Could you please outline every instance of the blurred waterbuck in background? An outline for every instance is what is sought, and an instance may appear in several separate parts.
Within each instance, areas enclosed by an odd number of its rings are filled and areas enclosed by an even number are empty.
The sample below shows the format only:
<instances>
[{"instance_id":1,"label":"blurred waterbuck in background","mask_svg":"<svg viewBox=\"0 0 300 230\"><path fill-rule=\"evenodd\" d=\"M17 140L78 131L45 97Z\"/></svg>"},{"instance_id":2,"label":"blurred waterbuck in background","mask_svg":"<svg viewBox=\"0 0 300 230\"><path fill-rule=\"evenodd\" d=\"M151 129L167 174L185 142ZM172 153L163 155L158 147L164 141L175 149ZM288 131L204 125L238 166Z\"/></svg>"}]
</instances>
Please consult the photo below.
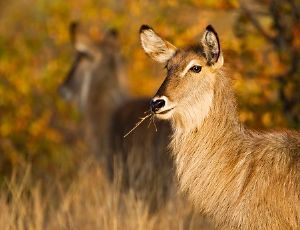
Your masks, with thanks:
<instances>
[{"instance_id":1,"label":"blurred waterbuck in background","mask_svg":"<svg viewBox=\"0 0 300 230\"><path fill-rule=\"evenodd\" d=\"M108 31L102 38L99 36L92 37L84 33L82 28L76 23L70 24L70 35L73 46L76 52L74 61L68 74L59 88L61 95L66 99L75 101L81 112L83 117L84 137L88 145L89 149L96 157L100 158L102 162L108 169L109 174L112 174L111 162L108 143L111 117L114 112L124 101L126 97L126 92L122 88L120 82L120 67L119 52L116 52L118 48L117 37L116 32L112 31Z\"/></svg>"},{"instance_id":2,"label":"blurred waterbuck in background","mask_svg":"<svg viewBox=\"0 0 300 230\"><path fill-rule=\"evenodd\" d=\"M159 122L156 124L159 132L155 131L154 127L147 127L148 123L144 123L124 139L124 135L138 122L140 117L145 116L145 111L149 111L149 104L150 98L140 99L132 99L127 95L126 82L121 64L120 50L117 39L116 33L111 31L103 35L101 39L94 39L86 33L82 32L78 24L71 24L70 29L71 39L76 52L74 62L65 80L60 87L61 94L67 99L75 99L83 117L86 140L91 152L97 156L108 170L108 175L111 179L118 176L116 172L121 173L122 183L127 187L133 188L143 198L150 200L150 209L155 209L159 203L163 203L173 186L172 171L172 162L166 148L169 141L169 134L170 130L169 125L165 122ZM120 162L122 169L118 171L118 167Z\"/></svg>"},{"instance_id":3,"label":"blurred waterbuck in background","mask_svg":"<svg viewBox=\"0 0 300 230\"><path fill-rule=\"evenodd\" d=\"M276 131L260 132L247 129L239 121L236 106L236 101L233 91L231 78L223 72L223 57L217 33L211 26L207 27L201 39L197 44L184 48L178 48L163 39L148 26L142 26L140 30L140 38L143 49L150 57L159 62L166 64L167 76L151 102L151 109L157 118L171 120L173 131L172 141L170 145L174 157L181 190L186 191L199 210L205 212L213 218L219 228L232 229L300 229L300 134L294 131Z\"/></svg>"}]
</instances>

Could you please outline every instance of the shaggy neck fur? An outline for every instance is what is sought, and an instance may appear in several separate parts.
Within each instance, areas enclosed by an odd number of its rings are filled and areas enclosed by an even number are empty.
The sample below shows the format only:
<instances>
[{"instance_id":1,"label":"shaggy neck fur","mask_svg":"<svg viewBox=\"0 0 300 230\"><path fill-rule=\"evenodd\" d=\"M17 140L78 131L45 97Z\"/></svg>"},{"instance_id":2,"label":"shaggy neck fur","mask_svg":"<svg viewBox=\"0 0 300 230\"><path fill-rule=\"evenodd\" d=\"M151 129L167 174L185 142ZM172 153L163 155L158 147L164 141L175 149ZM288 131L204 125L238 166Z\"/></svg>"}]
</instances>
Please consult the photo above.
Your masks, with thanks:
<instances>
[{"instance_id":1,"label":"shaggy neck fur","mask_svg":"<svg viewBox=\"0 0 300 230\"><path fill-rule=\"evenodd\" d=\"M286 132L282 133L258 133L247 130L239 123L236 108L236 102L231 85L231 80L220 74L214 88L213 103L203 122L195 123L193 128L189 127L176 128L179 123L174 118L173 122L174 132L170 147L173 151L179 183L181 190L187 193L198 209L210 215L220 228L233 229L296 229L300 224L300 190L299 186L300 176L299 170L300 164L300 134Z\"/></svg>"}]
</instances>

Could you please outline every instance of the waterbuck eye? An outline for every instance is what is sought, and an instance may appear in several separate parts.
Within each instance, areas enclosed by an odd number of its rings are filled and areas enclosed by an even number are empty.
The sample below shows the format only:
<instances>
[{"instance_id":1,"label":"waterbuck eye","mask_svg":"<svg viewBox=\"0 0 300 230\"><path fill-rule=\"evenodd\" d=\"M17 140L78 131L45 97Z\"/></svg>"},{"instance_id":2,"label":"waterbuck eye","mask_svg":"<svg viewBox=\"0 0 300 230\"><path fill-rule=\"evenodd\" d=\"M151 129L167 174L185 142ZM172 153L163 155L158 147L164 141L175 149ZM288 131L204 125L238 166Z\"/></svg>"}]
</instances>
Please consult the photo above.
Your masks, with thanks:
<instances>
[{"instance_id":1,"label":"waterbuck eye","mask_svg":"<svg viewBox=\"0 0 300 230\"><path fill-rule=\"evenodd\" d=\"M202 67L198 65L195 65L193 66L189 69L195 73L199 73L201 71Z\"/></svg>"},{"instance_id":2,"label":"waterbuck eye","mask_svg":"<svg viewBox=\"0 0 300 230\"><path fill-rule=\"evenodd\" d=\"M92 54L89 53L84 51L79 51L78 53L78 57L81 59L82 58L90 60L93 60L94 56L93 58Z\"/></svg>"}]
</instances>

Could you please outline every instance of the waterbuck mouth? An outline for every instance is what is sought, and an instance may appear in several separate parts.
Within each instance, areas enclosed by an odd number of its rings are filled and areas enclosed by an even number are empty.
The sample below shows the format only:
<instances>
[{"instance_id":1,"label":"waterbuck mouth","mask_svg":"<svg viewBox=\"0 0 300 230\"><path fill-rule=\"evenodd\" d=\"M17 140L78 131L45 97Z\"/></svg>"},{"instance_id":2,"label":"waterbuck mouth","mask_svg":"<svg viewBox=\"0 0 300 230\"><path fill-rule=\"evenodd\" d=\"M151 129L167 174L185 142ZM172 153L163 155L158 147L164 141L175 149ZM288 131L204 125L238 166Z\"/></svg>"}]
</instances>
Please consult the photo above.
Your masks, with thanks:
<instances>
[{"instance_id":1,"label":"waterbuck mouth","mask_svg":"<svg viewBox=\"0 0 300 230\"><path fill-rule=\"evenodd\" d=\"M160 115L165 114L174 109L174 107L169 109L168 109L161 112L155 112L155 114Z\"/></svg>"}]
</instances>

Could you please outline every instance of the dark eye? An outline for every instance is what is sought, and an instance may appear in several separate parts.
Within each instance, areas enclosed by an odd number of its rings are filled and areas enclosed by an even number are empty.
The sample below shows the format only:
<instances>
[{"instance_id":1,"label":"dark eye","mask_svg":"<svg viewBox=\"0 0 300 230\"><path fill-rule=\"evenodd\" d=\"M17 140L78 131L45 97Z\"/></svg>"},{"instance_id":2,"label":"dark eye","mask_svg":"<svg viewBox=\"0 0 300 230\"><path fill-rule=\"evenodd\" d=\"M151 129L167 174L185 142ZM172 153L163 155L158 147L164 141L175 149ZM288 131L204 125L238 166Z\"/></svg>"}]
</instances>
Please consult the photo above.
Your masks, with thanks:
<instances>
[{"instance_id":1,"label":"dark eye","mask_svg":"<svg viewBox=\"0 0 300 230\"><path fill-rule=\"evenodd\" d=\"M195 65L189 69L195 73L199 73L201 71L202 67L198 65Z\"/></svg>"}]
</instances>

